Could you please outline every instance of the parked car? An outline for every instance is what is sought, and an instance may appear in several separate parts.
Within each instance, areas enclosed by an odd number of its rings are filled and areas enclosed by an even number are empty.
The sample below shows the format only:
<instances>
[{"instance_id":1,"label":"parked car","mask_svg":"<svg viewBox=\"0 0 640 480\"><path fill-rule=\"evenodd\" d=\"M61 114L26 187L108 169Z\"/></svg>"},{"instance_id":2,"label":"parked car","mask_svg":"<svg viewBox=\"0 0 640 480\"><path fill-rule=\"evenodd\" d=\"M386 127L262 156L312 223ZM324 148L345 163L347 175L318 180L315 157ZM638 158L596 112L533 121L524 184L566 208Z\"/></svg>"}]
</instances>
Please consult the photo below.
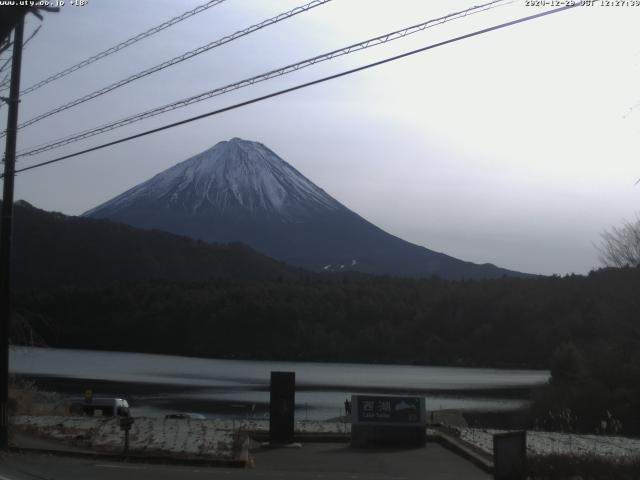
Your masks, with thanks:
<instances>
[{"instance_id":1,"label":"parked car","mask_svg":"<svg viewBox=\"0 0 640 480\"><path fill-rule=\"evenodd\" d=\"M204 420L207 418L203 415L198 413L187 413L184 412L180 413L174 413L165 415L165 419L189 419Z\"/></svg>"}]
</instances>

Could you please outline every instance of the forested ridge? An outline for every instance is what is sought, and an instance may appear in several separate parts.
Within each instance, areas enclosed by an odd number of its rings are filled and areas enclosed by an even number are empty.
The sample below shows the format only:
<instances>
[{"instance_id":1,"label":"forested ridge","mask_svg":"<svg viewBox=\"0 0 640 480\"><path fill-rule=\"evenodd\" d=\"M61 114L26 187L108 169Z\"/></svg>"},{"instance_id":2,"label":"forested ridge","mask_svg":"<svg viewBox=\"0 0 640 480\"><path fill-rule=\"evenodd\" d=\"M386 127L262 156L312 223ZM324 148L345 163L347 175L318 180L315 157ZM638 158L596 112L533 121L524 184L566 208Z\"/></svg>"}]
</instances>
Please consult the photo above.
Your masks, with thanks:
<instances>
[{"instance_id":1,"label":"forested ridge","mask_svg":"<svg viewBox=\"0 0 640 480\"><path fill-rule=\"evenodd\" d=\"M50 346L142 351L218 357L337 361L353 361L492 366L550 367L553 353L563 344L570 343L586 348L597 348L601 343L634 356L640 345L640 271L636 268L600 270L584 276L454 282L437 279L418 280L350 274L305 276L261 281L230 279L186 283L159 281L114 285L104 289L32 290L17 293L15 305L20 316L28 318Z\"/></svg>"},{"instance_id":2,"label":"forested ridge","mask_svg":"<svg viewBox=\"0 0 640 480\"><path fill-rule=\"evenodd\" d=\"M640 433L640 267L600 269L585 276L578 275L451 282L437 278L422 280L357 274L313 274L278 263L242 245L211 245L160 232L146 232L110 222L69 217L19 205L16 214L16 240L13 343L37 341L55 347L136 351L225 358L402 363L407 364L551 368L552 382L536 394L535 417L545 427L593 431L604 421L623 432Z\"/></svg>"},{"instance_id":3,"label":"forested ridge","mask_svg":"<svg viewBox=\"0 0 640 480\"><path fill-rule=\"evenodd\" d=\"M45 289L66 287L101 288L120 282L132 282L153 279L165 279L175 281L207 280L215 278L238 278L265 279L302 274L302 271L263 255L241 243L221 244L212 244L156 230L143 230L119 223L73 216L38 209L20 200L15 206L15 220L12 258L14 287L18 289Z\"/></svg>"}]
</instances>

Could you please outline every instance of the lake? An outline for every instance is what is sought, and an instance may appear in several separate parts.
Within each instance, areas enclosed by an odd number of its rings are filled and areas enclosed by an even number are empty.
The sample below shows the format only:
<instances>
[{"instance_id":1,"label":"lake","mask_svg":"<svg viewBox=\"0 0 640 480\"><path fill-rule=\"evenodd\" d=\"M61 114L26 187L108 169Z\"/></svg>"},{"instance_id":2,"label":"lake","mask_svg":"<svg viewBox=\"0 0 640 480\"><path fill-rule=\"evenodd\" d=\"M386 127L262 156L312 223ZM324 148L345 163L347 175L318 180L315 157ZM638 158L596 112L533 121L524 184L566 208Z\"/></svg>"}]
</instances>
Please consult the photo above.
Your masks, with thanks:
<instances>
[{"instance_id":1,"label":"lake","mask_svg":"<svg viewBox=\"0 0 640 480\"><path fill-rule=\"evenodd\" d=\"M294 371L296 375L296 419L328 419L343 414L343 401L353 393L384 394L417 394L426 397L427 410L456 409L499 410L519 408L527 403L526 397L529 389L548 380L549 371L372 364L285 362L209 359L150 354L24 347L12 347L10 351L10 373L34 378L41 388L60 392L68 396L81 397L86 388L92 388L95 395L115 395L129 398L134 416L157 416L172 412L197 412L209 416L265 416L268 409L270 371Z\"/></svg>"}]
</instances>

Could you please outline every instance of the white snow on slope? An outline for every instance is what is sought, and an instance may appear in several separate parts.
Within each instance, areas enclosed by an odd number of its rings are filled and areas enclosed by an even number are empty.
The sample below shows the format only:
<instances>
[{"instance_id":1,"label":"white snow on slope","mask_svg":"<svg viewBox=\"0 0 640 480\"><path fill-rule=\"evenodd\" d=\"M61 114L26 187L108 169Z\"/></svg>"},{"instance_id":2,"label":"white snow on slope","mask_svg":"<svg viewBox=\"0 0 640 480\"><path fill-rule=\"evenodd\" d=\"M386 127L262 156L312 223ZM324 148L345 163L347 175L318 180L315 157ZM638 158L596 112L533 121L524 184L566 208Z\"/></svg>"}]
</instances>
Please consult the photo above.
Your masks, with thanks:
<instances>
[{"instance_id":1,"label":"white snow on slope","mask_svg":"<svg viewBox=\"0 0 640 480\"><path fill-rule=\"evenodd\" d=\"M105 210L120 210L141 200L164 203L168 206L176 206L188 212L195 212L204 207L212 207L220 211L233 207L240 207L248 211L263 211L274 212L286 216L294 206L312 209L325 209L332 210L344 207L265 146L260 143L235 138L217 144L213 147L158 174L149 180L136 186L111 200L85 213L89 215Z\"/></svg>"}]
</instances>

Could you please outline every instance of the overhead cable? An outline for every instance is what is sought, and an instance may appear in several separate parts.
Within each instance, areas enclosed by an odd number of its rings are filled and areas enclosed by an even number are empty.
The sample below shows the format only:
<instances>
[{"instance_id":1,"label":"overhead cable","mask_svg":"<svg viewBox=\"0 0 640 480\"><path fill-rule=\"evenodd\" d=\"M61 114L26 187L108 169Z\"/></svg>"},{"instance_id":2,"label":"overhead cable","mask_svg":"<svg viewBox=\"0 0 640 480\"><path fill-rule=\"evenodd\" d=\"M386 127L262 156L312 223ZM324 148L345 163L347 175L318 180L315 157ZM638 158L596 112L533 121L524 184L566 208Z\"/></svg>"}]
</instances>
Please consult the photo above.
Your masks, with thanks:
<instances>
[{"instance_id":1,"label":"overhead cable","mask_svg":"<svg viewBox=\"0 0 640 480\"><path fill-rule=\"evenodd\" d=\"M18 158L35 155L52 149L57 148L143 120L217 96L277 77L285 75L316 64L355 52L393 41L438 25L497 7L514 3L515 0L495 0L484 4L471 7L465 10L453 13L385 34L295 63L224 86L220 87L127 117L90 129L23 150L18 154Z\"/></svg>"},{"instance_id":2,"label":"overhead cable","mask_svg":"<svg viewBox=\"0 0 640 480\"><path fill-rule=\"evenodd\" d=\"M94 55L55 74L21 91L19 95L25 95L42 87L47 84L64 77L78 70L134 44L167 28L185 20L227 0L211 0L207 2L168 20L133 37Z\"/></svg>"},{"instance_id":3,"label":"overhead cable","mask_svg":"<svg viewBox=\"0 0 640 480\"><path fill-rule=\"evenodd\" d=\"M22 123L17 127L20 129L26 127L48 117L69 109L105 94L116 89L194 57L198 55L264 28L290 18L301 13L307 12L311 9L329 2L330 0L314 0L306 4L285 12L244 29L173 58L155 66L135 74L64 104Z\"/></svg>"},{"instance_id":4,"label":"overhead cable","mask_svg":"<svg viewBox=\"0 0 640 480\"><path fill-rule=\"evenodd\" d=\"M511 26L570 9L580 5L579 2L551 10L542 12L469 33L378 61L288 88L232 105L146 131L69 154L15 170L16 173L23 172L59 162L71 158L146 136L212 116L236 109L275 97L365 70L452 43Z\"/></svg>"}]
</instances>

